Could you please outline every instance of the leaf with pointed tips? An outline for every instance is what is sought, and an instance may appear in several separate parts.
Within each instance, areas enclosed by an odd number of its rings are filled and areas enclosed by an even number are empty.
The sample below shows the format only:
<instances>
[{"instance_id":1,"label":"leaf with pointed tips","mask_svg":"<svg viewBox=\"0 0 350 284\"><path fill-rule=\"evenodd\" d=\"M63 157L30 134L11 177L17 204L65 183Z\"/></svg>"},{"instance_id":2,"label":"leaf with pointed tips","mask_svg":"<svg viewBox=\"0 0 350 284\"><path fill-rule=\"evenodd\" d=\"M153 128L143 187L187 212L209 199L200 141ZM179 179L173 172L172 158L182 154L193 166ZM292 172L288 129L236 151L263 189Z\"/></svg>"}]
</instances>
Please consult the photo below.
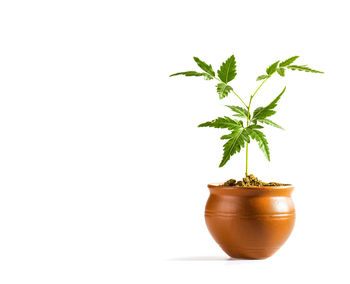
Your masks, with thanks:
<instances>
[{"instance_id":1,"label":"leaf with pointed tips","mask_svg":"<svg viewBox=\"0 0 350 284\"><path fill-rule=\"evenodd\" d=\"M234 116L243 118L247 118L248 113L247 109L242 108L242 107L237 106L233 106L225 105L228 107L237 114L234 115Z\"/></svg>"},{"instance_id":2,"label":"leaf with pointed tips","mask_svg":"<svg viewBox=\"0 0 350 284\"><path fill-rule=\"evenodd\" d=\"M212 76L215 76L215 73L211 65L209 65L203 61L202 61L197 57L193 57L193 58L197 64L201 69L207 73Z\"/></svg>"},{"instance_id":3,"label":"leaf with pointed tips","mask_svg":"<svg viewBox=\"0 0 350 284\"><path fill-rule=\"evenodd\" d=\"M290 65L286 67L288 68L288 69L301 71L315 73L324 73L324 72L312 69L305 65L297 66L299 65Z\"/></svg>"},{"instance_id":4,"label":"leaf with pointed tips","mask_svg":"<svg viewBox=\"0 0 350 284\"><path fill-rule=\"evenodd\" d=\"M247 127L250 129L260 129L265 128L263 126L256 124L251 124L251 125Z\"/></svg>"},{"instance_id":5,"label":"leaf with pointed tips","mask_svg":"<svg viewBox=\"0 0 350 284\"><path fill-rule=\"evenodd\" d=\"M269 77L268 75L261 75L257 77L256 81L263 80Z\"/></svg>"},{"instance_id":6,"label":"leaf with pointed tips","mask_svg":"<svg viewBox=\"0 0 350 284\"><path fill-rule=\"evenodd\" d=\"M222 128L226 128L230 130L236 129L241 127L242 126L240 122L241 121L239 121L235 119L234 120L230 118L225 116L226 117L218 117L217 119L207 122L198 125L198 127L207 127Z\"/></svg>"},{"instance_id":7,"label":"leaf with pointed tips","mask_svg":"<svg viewBox=\"0 0 350 284\"><path fill-rule=\"evenodd\" d=\"M264 118L265 119L258 119L259 122L267 124L273 126L282 130L286 130L284 128L272 121L268 119Z\"/></svg>"},{"instance_id":8,"label":"leaf with pointed tips","mask_svg":"<svg viewBox=\"0 0 350 284\"><path fill-rule=\"evenodd\" d=\"M233 55L230 57L223 63L222 64L219 70L217 71L218 75L222 82L227 83L233 80L235 77L237 73L236 72L236 63L234 55Z\"/></svg>"},{"instance_id":9,"label":"leaf with pointed tips","mask_svg":"<svg viewBox=\"0 0 350 284\"><path fill-rule=\"evenodd\" d=\"M278 74L283 77L285 76L285 69L283 68L278 68L277 71Z\"/></svg>"},{"instance_id":10,"label":"leaf with pointed tips","mask_svg":"<svg viewBox=\"0 0 350 284\"><path fill-rule=\"evenodd\" d=\"M257 120L266 118L267 117L271 116L277 112L273 110L277 105L277 103L285 91L286 89L286 87L284 87L283 91L268 105L265 107L258 107L258 108L254 110L252 120L253 122Z\"/></svg>"},{"instance_id":11,"label":"leaf with pointed tips","mask_svg":"<svg viewBox=\"0 0 350 284\"><path fill-rule=\"evenodd\" d=\"M278 66L279 61L276 61L276 62L272 64L266 69L266 73L269 75L273 74L276 70Z\"/></svg>"},{"instance_id":12,"label":"leaf with pointed tips","mask_svg":"<svg viewBox=\"0 0 350 284\"><path fill-rule=\"evenodd\" d=\"M206 73L201 73L194 71L187 71L185 72L180 72L170 75L169 77L177 76L178 75L191 76L202 77L200 76L204 77L205 80L209 80L213 79L213 77Z\"/></svg>"},{"instance_id":13,"label":"leaf with pointed tips","mask_svg":"<svg viewBox=\"0 0 350 284\"><path fill-rule=\"evenodd\" d=\"M227 96L228 96L228 93L233 90L232 87L224 83L220 83L216 85L217 89L217 93L219 94L219 98L222 99Z\"/></svg>"},{"instance_id":14,"label":"leaf with pointed tips","mask_svg":"<svg viewBox=\"0 0 350 284\"><path fill-rule=\"evenodd\" d=\"M227 162L230 158L230 157L236 153L240 152L241 149L245 147L245 142L250 142L250 140L248 134L245 129L246 128L241 128L233 131L231 134L222 136L222 139L229 139L224 145L224 152L222 160L219 166L219 167L223 167Z\"/></svg>"},{"instance_id":15,"label":"leaf with pointed tips","mask_svg":"<svg viewBox=\"0 0 350 284\"><path fill-rule=\"evenodd\" d=\"M270 161L270 153L267 140L266 139L264 133L258 130L248 127L247 126L247 130L246 130L250 137L258 142L259 147L264 154L268 161Z\"/></svg>"},{"instance_id":16,"label":"leaf with pointed tips","mask_svg":"<svg viewBox=\"0 0 350 284\"><path fill-rule=\"evenodd\" d=\"M232 138L232 134L227 134L222 136L219 138L223 140L231 139Z\"/></svg>"},{"instance_id":17,"label":"leaf with pointed tips","mask_svg":"<svg viewBox=\"0 0 350 284\"><path fill-rule=\"evenodd\" d=\"M264 109L264 107L259 107L255 109L253 113L253 117L252 121L255 122L257 121L257 117L256 119L257 114L260 114L260 111L261 113Z\"/></svg>"},{"instance_id":18,"label":"leaf with pointed tips","mask_svg":"<svg viewBox=\"0 0 350 284\"><path fill-rule=\"evenodd\" d=\"M285 67L291 64L298 58L300 57L298 56L294 56L290 58L282 62L281 62L279 66L281 67Z\"/></svg>"}]
</instances>

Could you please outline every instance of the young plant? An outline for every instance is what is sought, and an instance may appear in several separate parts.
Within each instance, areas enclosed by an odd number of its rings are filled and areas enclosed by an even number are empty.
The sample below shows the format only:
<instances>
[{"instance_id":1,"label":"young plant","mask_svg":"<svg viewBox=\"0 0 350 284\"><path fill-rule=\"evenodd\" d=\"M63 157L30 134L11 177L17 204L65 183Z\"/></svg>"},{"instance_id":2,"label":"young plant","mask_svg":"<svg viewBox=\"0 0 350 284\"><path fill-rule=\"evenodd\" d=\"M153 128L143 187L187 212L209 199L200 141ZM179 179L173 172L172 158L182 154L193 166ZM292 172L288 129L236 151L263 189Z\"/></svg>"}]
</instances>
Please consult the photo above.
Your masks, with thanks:
<instances>
[{"instance_id":1,"label":"young plant","mask_svg":"<svg viewBox=\"0 0 350 284\"><path fill-rule=\"evenodd\" d=\"M180 75L189 76L202 77L206 80L216 79L219 83L215 86L220 99L226 98L231 91L240 101L243 106L226 105L234 112L233 116L241 118L244 120L233 119L227 116L221 117L201 124L197 127L206 127L223 128L228 129L230 133L222 136L221 139L228 141L223 145L224 153L219 167L223 167L233 155L241 151L242 148L246 147L246 164L245 175L248 176L248 146L251 140L256 140L258 144L268 161L270 161L270 152L267 140L265 134L260 130L264 128L263 124L269 125L282 129L284 129L279 125L268 118L277 113L275 109L279 100L286 90L286 86L273 101L264 107L258 107L252 112L251 107L252 101L264 83L276 73L281 76L284 77L287 70L308 72L315 73L323 73L323 72L312 69L305 65L295 65L293 64L299 56L295 56L283 61L277 61L272 64L266 69L266 73L257 77L257 81L262 81L255 91L250 97L246 104L242 99L228 83L232 81L237 76L236 67L236 62L234 54L223 63L217 72L217 76L211 65L208 64L194 56L195 61L203 72L191 71L181 72L170 75L170 77Z\"/></svg>"}]
</instances>

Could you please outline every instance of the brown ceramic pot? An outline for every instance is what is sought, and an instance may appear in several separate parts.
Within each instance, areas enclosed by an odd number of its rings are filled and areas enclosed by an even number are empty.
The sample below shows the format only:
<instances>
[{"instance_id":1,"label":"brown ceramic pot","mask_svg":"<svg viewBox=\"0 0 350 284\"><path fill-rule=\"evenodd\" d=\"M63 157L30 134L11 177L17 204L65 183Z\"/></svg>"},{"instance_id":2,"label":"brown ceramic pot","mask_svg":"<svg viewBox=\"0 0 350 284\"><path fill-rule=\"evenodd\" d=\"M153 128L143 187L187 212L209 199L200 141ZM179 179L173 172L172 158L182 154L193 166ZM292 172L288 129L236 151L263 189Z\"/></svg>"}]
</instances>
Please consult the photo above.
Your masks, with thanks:
<instances>
[{"instance_id":1,"label":"brown ceramic pot","mask_svg":"<svg viewBox=\"0 0 350 284\"><path fill-rule=\"evenodd\" d=\"M277 251L288 238L294 226L295 218L295 209L291 194L294 188L293 186L240 187L234 187L210 184L208 186L210 190L210 195L205 208L205 218L208 229L215 240L228 255L234 258L261 259L269 257Z\"/></svg>"}]
</instances>

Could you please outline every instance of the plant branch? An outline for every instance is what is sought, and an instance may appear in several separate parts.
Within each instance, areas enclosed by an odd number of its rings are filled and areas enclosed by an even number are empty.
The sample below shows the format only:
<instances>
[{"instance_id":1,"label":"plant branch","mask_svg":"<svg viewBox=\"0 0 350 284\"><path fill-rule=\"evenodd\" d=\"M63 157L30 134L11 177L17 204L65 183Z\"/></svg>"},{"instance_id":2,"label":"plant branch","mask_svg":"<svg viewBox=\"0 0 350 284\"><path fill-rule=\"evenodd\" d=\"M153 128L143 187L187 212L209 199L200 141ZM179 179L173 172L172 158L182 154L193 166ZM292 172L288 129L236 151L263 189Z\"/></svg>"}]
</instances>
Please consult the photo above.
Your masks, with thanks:
<instances>
[{"instance_id":1,"label":"plant branch","mask_svg":"<svg viewBox=\"0 0 350 284\"><path fill-rule=\"evenodd\" d=\"M244 102L240 96L232 89L232 91L243 104L247 109L248 107L246 103L244 103ZM218 78L215 76L212 77L214 78L220 82L225 84L226 86L227 84L228 83L223 82Z\"/></svg>"},{"instance_id":2,"label":"plant branch","mask_svg":"<svg viewBox=\"0 0 350 284\"><path fill-rule=\"evenodd\" d=\"M251 119L250 111L252 100L257 93L263 85L275 72L274 72L271 74L266 78L263 81L251 96L249 101L249 105L247 106L248 110L247 115L247 128L250 125ZM245 172L246 178L248 175L248 142L246 142L246 168Z\"/></svg>"}]
</instances>

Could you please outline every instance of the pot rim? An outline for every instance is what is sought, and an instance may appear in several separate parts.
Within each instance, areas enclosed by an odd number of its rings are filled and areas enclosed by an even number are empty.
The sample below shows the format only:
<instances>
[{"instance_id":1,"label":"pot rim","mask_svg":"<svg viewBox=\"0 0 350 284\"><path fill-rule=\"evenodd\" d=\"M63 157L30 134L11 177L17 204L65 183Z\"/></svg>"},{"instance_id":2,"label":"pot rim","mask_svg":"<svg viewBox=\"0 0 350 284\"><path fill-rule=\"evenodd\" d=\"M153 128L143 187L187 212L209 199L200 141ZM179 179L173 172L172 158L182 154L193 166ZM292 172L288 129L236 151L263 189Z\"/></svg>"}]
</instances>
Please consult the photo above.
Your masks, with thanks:
<instances>
[{"instance_id":1,"label":"pot rim","mask_svg":"<svg viewBox=\"0 0 350 284\"><path fill-rule=\"evenodd\" d=\"M211 183L207 185L209 188L218 189L222 188L223 189L279 189L294 188L294 185L290 184L281 186L247 186L243 187L239 186L226 186L221 183Z\"/></svg>"},{"instance_id":2,"label":"pot rim","mask_svg":"<svg viewBox=\"0 0 350 284\"><path fill-rule=\"evenodd\" d=\"M273 194L271 195L278 194L289 194L294 190L294 186L291 184L292 185L278 186L249 186L245 187L235 186L225 186L219 183L212 183L207 185L211 193L224 194L231 194L236 195L234 194L245 195L256 195Z\"/></svg>"}]
</instances>

